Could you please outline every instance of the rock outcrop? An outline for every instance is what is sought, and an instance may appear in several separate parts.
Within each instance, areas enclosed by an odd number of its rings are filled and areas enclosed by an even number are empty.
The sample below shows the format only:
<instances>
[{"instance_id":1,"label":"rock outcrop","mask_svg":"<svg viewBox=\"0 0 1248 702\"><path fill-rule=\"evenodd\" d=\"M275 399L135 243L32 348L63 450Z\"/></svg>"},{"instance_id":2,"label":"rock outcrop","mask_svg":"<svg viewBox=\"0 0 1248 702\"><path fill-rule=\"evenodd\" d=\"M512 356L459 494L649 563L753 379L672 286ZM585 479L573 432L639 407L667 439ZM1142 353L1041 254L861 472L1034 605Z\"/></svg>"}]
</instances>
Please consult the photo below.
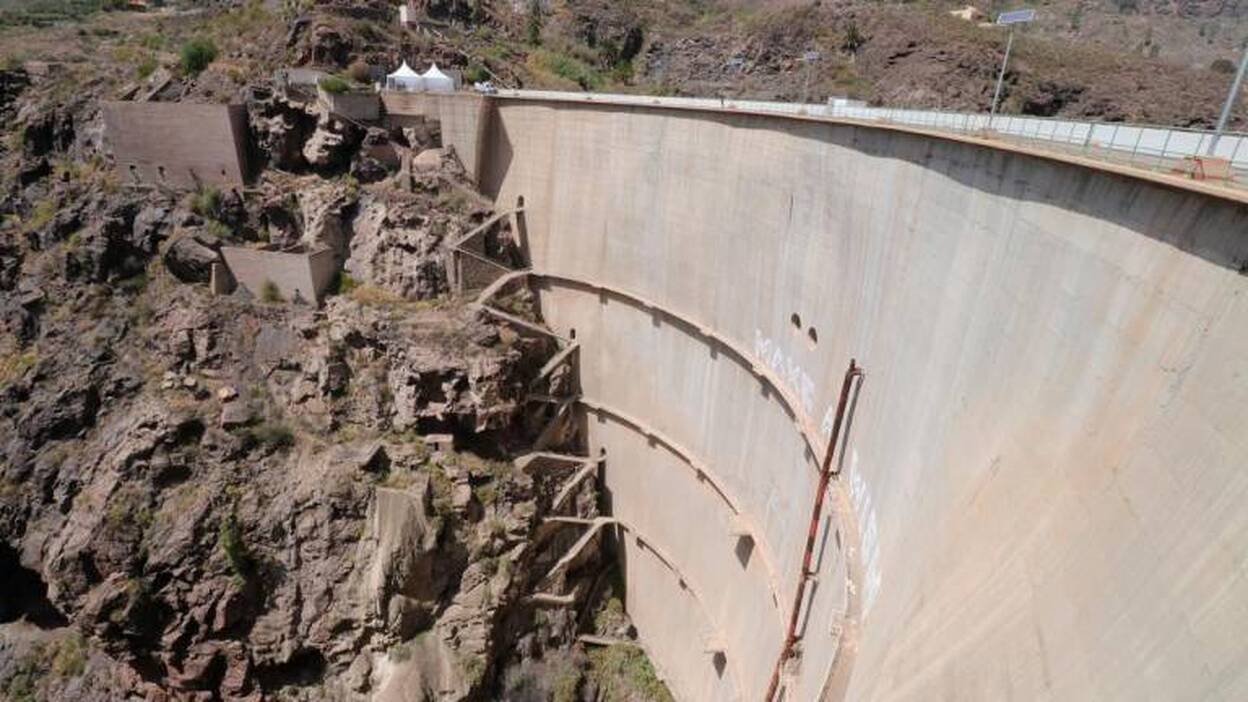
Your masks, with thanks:
<instances>
[{"instance_id":1,"label":"rock outcrop","mask_svg":"<svg viewBox=\"0 0 1248 702\"><path fill-rule=\"evenodd\" d=\"M542 523L569 468L532 472L512 465L541 429L521 413L535 374L555 350L549 337L517 334L448 295L448 246L491 214L470 193L454 157L439 154L414 192L316 175L264 177L250 198L206 191L182 198L152 190L103 199L88 183L29 184L16 205L26 211L29 197L51 198L59 208L5 249L3 320L14 333L0 351L0 526L1 564L26 572L40 594L2 617L0 644L12 637L17 668L0 670L0 685L29 679L40 696L97 688L84 699L259 700L283 696L311 700L488 700L512 664L574 642L573 615L536 619L527 596L548 585L543 576L575 534L550 535ZM350 283L318 310L263 304L241 297L212 297L204 285L223 245L261 234L279 243L332 248L345 263ZM62 673L30 675L63 644L27 645L9 620L47 623L37 636L81 647L84 662ZM570 514L595 516L592 480ZM501 265L513 253L493 238Z\"/></svg>"},{"instance_id":2,"label":"rock outcrop","mask_svg":"<svg viewBox=\"0 0 1248 702\"><path fill-rule=\"evenodd\" d=\"M549 516L599 517L595 478L568 484L580 464L525 461L540 437L545 451L578 451L577 433L530 394L571 393L575 378L566 366L539 382L535 376L557 349L550 336L509 327L451 294L451 246L493 214L431 122L395 129L363 127L323 114L313 100L211 69L142 94L149 99L247 99L259 174L247 188L185 192L129 187L114 175L102 137L98 98L140 92L128 66L121 86L79 75L68 94L53 77L32 83L21 71L0 70L0 173L0 243L0 569L8 579L0 610L0 697L28 700L468 701L509 698L557 661L591 665L576 641L606 591L600 535L589 540L572 568L550 569L579 537L577 529L549 524ZM320 307L296 307L242 293L214 296L208 285L223 246L330 249L343 269ZM291 48L345 66L358 39L321 12L357 23L389 16L389 4L329 5L291 27ZM493 259L490 275L521 263L505 221L472 242L474 255ZM506 297L508 311L541 325L534 298L523 288ZM232 63L259 59L267 46L230 54ZM401 156L414 152L415 168L396 178ZM560 604L535 605L536 593Z\"/></svg>"}]
</instances>

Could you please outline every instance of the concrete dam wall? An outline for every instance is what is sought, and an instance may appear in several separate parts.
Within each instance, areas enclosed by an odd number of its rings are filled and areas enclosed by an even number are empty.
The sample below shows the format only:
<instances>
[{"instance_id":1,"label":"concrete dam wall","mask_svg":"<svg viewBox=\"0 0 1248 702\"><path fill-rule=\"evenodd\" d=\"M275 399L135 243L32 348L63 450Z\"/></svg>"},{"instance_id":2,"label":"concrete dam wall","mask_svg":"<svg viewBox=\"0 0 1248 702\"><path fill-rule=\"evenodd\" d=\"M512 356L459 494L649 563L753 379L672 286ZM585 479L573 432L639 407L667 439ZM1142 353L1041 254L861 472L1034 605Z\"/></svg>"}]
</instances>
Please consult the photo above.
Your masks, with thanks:
<instances>
[{"instance_id":1,"label":"concrete dam wall","mask_svg":"<svg viewBox=\"0 0 1248 702\"><path fill-rule=\"evenodd\" d=\"M847 363L854 357L867 373L853 397L825 519L818 524L813 580L801 610L799 656L784 669L785 700L1248 700L1248 301L1248 206L1192 188L959 139L888 128L790 117L499 98L484 130L481 181L502 207L524 197L528 245L544 314L555 331L576 338L590 450L605 455L603 477L618 530L629 611L657 668L681 700L762 699L785 635L831 417Z\"/></svg>"}]
</instances>

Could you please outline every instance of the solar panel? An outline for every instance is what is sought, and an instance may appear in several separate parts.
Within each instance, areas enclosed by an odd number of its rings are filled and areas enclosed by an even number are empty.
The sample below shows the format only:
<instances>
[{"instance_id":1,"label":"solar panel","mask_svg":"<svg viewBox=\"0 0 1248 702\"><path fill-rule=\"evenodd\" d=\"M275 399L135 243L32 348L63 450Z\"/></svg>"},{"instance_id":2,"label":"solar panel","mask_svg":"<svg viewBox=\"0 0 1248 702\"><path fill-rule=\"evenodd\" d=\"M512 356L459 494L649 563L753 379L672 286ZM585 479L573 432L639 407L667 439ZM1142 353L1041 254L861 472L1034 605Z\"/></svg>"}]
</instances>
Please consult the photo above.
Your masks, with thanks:
<instances>
[{"instance_id":1,"label":"solar panel","mask_svg":"<svg viewBox=\"0 0 1248 702\"><path fill-rule=\"evenodd\" d=\"M996 25L1005 25L1019 23L1029 22L1034 19L1035 13L1035 9L1022 9L1001 13L996 20Z\"/></svg>"}]
</instances>

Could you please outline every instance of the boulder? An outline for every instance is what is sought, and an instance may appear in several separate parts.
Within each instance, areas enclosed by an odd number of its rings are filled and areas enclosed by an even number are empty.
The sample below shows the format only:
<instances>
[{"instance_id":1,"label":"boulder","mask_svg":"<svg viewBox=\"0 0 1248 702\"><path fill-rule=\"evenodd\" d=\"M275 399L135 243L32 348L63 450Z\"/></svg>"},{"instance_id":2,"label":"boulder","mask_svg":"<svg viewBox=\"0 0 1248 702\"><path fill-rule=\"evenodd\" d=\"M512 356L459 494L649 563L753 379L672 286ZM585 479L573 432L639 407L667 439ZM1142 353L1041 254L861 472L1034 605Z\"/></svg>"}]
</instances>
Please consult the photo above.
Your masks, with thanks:
<instances>
[{"instance_id":1,"label":"boulder","mask_svg":"<svg viewBox=\"0 0 1248 702\"><path fill-rule=\"evenodd\" d=\"M303 146L302 155L305 161L313 168L321 172L341 171L347 166L360 141L360 130L349 124L336 119L325 117L318 121L316 128Z\"/></svg>"},{"instance_id":2,"label":"boulder","mask_svg":"<svg viewBox=\"0 0 1248 702\"><path fill-rule=\"evenodd\" d=\"M374 158L366 156L361 156L352 163L350 174L362 183L372 183L381 181L390 175L390 172L382 162Z\"/></svg>"},{"instance_id":3,"label":"boulder","mask_svg":"<svg viewBox=\"0 0 1248 702\"><path fill-rule=\"evenodd\" d=\"M256 103L249 115L256 145L261 153L266 156L270 165L283 170L295 171L308 167L301 150L316 128L318 115L277 95L268 100Z\"/></svg>"},{"instance_id":4,"label":"boulder","mask_svg":"<svg viewBox=\"0 0 1248 702\"><path fill-rule=\"evenodd\" d=\"M441 168L442 160L444 153L443 149L426 149L417 154L412 160L412 169L414 173L424 173L437 171Z\"/></svg>"},{"instance_id":5,"label":"boulder","mask_svg":"<svg viewBox=\"0 0 1248 702\"><path fill-rule=\"evenodd\" d=\"M388 290L408 299L430 299L449 291L442 246L445 228L434 225L426 215L415 207L395 202L387 202L367 194L361 200L350 228L353 233L344 267L356 280Z\"/></svg>"},{"instance_id":6,"label":"boulder","mask_svg":"<svg viewBox=\"0 0 1248 702\"><path fill-rule=\"evenodd\" d=\"M220 426L224 429L231 429L245 426L249 424L253 421L253 415L251 410L245 402L236 399L236 400L225 403L222 407L220 418Z\"/></svg>"},{"instance_id":7,"label":"boulder","mask_svg":"<svg viewBox=\"0 0 1248 702\"><path fill-rule=\"evenodd\" d=\"M183 282L192 283L206 283L210 281L212 264L221 260L218 251L204 244L194 236L184 235L173 240L163 256L164 265L177 278Z\"/></svg>"},{"instance_id":8,"label":"boulder","mask_svg":"<svg viewBox=\"0 0 1248 702\"><path fill-rule=\"evenodd\" d=\"M18 184L24 187L41 180L51 174L52 170L51 166L46 158L41 157L37 158L19 161L17 172L17 180Z\"/></svg>"},{"instance_id":9,"label":"boulder","mask_svg":"<svg viewBox=\"0 0 1248 702\"><path fill-rule=\"evenodd\" d=\"M137 207L132 203L122 201L111 206L104 212L94 217L87 229L79 233L77 245L69 247L66 257L66 277L101 282L112 279L129 277L142 273L150 256L154 251L136 245L133 240L133 223L136 217Z\"/></svg>"},{"instance_id":10,"label":"boulder","mask_svg":"<svg viewBox=\"0 0 1248 702\"><path fill-rule=\"evenodd\" d=\"M347 254L348 229L344 224L344 214L356 201L357 196L341 184L335 182L304 189L299 194L300 219L303 224L300 242L311 249L329 247L344 258Z\"/></svg>"},{"instance_id":11,"label":"boulder","mask_svg":"<svg viewBox=\"0 0 1248 702\"><path fill-rule=\"evenodd\" d=\"M149 205L142 208L135 217L133 224L132 243L145 251L154 252L164 237L169 224L170 211L167 207L159 205Z\"/></svg>"},{"instance_id":12,"label":"boulder","mask_svg":"<svg viewBox=\"0 0 1248 702\"><path fill-rule=\"evenodd\" d=\"M262 227L267 230L269 241L280 246L287 247L297 243L303 227L302 222L302 215L298 209L298 203L285 193L277 196L271 197L262 203L260 215Z\"/></svg>"},{"instance_id":13,"label":"boulder","mask_svg":"<svg viewBox=\"0 0 1248 702\"><path fill-rule=\"evenodd\" d=\"M78 388L61 389L50 402L32 405L22 416L19 424L21 433L33 445L40 445L50 439L59 439L74 436L93 424L99 408L99 393L93 386Z\"/></svg>"}]
</instances>

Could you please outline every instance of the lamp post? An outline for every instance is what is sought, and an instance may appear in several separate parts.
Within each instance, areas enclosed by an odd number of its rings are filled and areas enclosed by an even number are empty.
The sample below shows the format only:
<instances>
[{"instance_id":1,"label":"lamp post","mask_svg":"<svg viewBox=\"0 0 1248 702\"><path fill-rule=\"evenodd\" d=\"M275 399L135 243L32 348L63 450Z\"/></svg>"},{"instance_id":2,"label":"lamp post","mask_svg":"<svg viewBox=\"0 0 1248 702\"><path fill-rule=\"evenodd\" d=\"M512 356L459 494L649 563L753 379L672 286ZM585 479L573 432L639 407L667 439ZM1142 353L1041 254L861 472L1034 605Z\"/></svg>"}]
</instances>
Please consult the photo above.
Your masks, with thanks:
<instances>
[{"instance_id":1,"label":"lamp post","mask_svg":"<svg viewBox=\"0 0 1248 702\"><path fill-rule=\"evenodd\" d=\"M991 129L997 112L1005 73L1011 51L1014 34L1014 29L1013 25L1033 21L1036 12L1032 9L1024 9L1001 13L995 22L999 26L1010 25L1006 49L996 84L990 112L989 129Z\"/></svg>"}]
</instances>

